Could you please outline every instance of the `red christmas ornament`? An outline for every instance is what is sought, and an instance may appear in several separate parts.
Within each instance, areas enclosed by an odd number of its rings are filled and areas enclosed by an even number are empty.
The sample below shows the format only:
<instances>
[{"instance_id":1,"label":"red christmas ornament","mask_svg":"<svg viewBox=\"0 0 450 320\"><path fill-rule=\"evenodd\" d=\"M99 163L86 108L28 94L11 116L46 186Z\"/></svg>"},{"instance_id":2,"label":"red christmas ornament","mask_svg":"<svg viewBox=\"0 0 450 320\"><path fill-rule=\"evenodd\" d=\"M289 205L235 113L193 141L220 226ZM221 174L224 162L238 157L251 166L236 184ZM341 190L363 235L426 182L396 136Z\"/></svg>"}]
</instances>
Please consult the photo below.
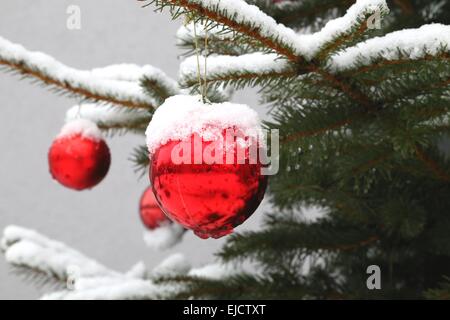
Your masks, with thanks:
<instances>
[{"instance_id":1,"label":"red christmas ornament","mask_svg":"<svg viewBox=\"0 0 450 320\"><path fill-rule=\"evenodd\" d=\"M98 184L106 175L110 166L110 154L108 146L103 139L99 130L95 124L86 120L79 119L66 124L60 133L53 143L49 151L48 158L50 172L53 178L66 187L77 190L82 190L91 188Z\"/></svg>"},{"instance_id":2,"label":"red christmas ornament","mask_svg":"<svg viewBox=\"0 0 450 320\"><path fill-rule=\"evenodd\" d=\"M172 222L164 213L160 208L156 200L151 187L148 187L144 192L141 198L140 203L140 216L142 221L147 228L151 230L157 229L159 227L163 224L172 223Z\"/></svg>"},{"instance_id":3,"label":"red christmas ornament","mask_svg":"<svg viewBox=\"0 0 450 320\"><path fill-rule=\"evenodd\" d=\"M257 208L263 199L267 183L267 176L262 174L262 165L259 160L251 162L249 147L258 143L252 139L247 139L247 144L239 144L239 135L247 131L241 125L253 124L253 117L257 120L257 115L248 107L229 103L208 105L198 102L198 97L177 96L168 99L157 111L153 117L154 125L150 124L147 130L147 140L151 156L150 177L152 188L159 205L172 220L193 231L198 236L205 239L210 237L219 238L231 233L235 227L243 223ZM209 154L214 158L223 160L213 162L205 156ZM229 131L239 132L230 140ZM244 157L243 161L237 162L238 154ZM230 149L232 154L231 161L226 157L230 155ZM186 161L175 158L177 154ZM200 135L195 131L202 127ZM193 132L185 138L186 132ZM237 125L228 126L232 121ZM166 143L157 143L166 139ZM219 151L224 151L217 157ZM174 140L174 136L181 138Z\"/></svg>"}]
</instances>

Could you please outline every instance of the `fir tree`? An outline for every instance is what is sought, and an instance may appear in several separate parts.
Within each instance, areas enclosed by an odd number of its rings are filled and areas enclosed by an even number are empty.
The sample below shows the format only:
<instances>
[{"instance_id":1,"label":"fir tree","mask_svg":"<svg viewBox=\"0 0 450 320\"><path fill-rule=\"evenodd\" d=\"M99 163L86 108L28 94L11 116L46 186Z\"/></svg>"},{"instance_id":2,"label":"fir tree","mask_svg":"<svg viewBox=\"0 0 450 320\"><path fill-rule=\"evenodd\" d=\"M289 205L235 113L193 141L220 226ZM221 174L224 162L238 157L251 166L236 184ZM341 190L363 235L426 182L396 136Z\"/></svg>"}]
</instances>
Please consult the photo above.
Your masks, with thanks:
<instances>
[{"instance_id":1,"label":"fir tree","mask_svg":"<svg viewBox=\"0 0 450 320\"><path fill-rule=\"evenodd\" d=\"M108 118L98 122L104 130L133 130L142 132L155 109L168 97L178 93L181 87L195 92L199 90L196 51L208 56L206 80L211 101L227 100L226 88L260 87L262 102L271 105L271 120L265 123L267 129L280 129L280 172L270 178L268 194L274 210L266 214L261 230L233 234L218 254L221 263L240 265L250 263L253 272L240 272L218 278L200 276L194 272L156 273L133 280L88 262L85 257L76 256L78 265L89 265L87 276L107 274L118 287L128 281L134 281L135 291L121 291L113 298L193 298L243 299L389 299L420 298L441 299L449 297L450 253L448 234L450 227L450 162L446 153L445 139L449 130L448 120L450 91L449 36L450 1L379 0L337 1L311 0L298 1L186 0L142 1L161 10L168 9L175 18L182 16L188 21L179 36L179 43L189 57L182 63L178 85L159 71L144 69L137 78L147 94L136 93L136 83L123 86L110 81L93 85L73 76L62 79L52 74L46 66L0 50L0 63L9 69L37 79L61 92L79 96L91 101L112 104L117 108L146 111L115 122ZM18 258L10 250L25 241L39 244L39 252L58 254L63 251L50 240L23 229L9 229L2 244L11 263L63 281L67 281L67 272L44 260ZM367 286L367 268L374 265L381 269L381 290L369 290ZM134 158L138 168L146 168L148 161L145 147L136 148ZM316 220L305 219L304 210L313 206L322 213ZM93 298L88 289L78 295ZM58 298L69 294L63 291L52 296ZM205 65L202 61L200 70L204 73Z\"/></svg>"}]
</instances>

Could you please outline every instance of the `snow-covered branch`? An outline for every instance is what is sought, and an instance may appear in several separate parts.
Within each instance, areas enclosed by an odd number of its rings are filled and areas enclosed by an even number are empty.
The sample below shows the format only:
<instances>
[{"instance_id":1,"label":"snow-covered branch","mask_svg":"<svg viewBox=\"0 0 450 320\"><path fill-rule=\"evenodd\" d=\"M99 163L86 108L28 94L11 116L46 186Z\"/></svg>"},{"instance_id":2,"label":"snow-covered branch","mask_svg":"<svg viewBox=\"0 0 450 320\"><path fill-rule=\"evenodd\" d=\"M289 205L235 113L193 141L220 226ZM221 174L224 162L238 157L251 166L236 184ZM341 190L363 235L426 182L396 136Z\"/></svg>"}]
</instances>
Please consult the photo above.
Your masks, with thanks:
<instances>
[{"instance_id":1,"label":"snow-covered branch","mask_svg":"<svg viewBox=\"0 0 450 320\"><path fill-rule=\"evenodd\" d=\"M119 274L110 270L97 262L70 248L64 244L50 239L32 230L27 229L15 226L9 226L4 231L3 237L1 241L1 248L5 255L6 261L15 266L28 268L47 275L64 282L67 281L69 268L75 265L79 270L80 276L115 276Z\"/></svg>"},{"instance_id":2,"label":"snow-covered branch","mask_svg":"<svg viewBox=\"0 0 450 320\"><path fill-rule=\"evenodd\" d=\"M237 86L242 82L246 84L252 82L256 82L260 83L281 77L292 77L298 75L292 64L285 59L280 59L277 54L266 54L257 52L249 54L237 56L213 56L208 58L206 63L207 71L207 75L206 82L216 84L232 84ZM197 61L195 57L188 57L180 66L180 82L182 86L188 87L197 85ZM200 59L200 68L202 76L205 72L205 60L202 56Z\"/></svg>"},{"instance_id":3,"label":"snow-covered branch","mask_svg":"<svg viewBox=\"0 0 450 320\"><path fill-rule=\"evenodd\" d=\"M324 58L340 49L348 43L355 42L363 37L363 36L369 28L369 19L374 18L381 19L390 12L385 0L358 0L354 5L350 7L344 16L331 20L319 31L312 34L302 35L299 37L302 44L302 51L305 57L309 60L314 59L319 60Z\"/></svg>"},{"instance_id":4,"label":"snow-covered branch","mask_svg":"<svg viewBox=\"0 0 450 320\"><path fill-rule=\"evenodd\" d=\"M195 53L197 47L203 55L205 52L223 55L230 55L235 56L246 53L258 51L257 47L249 43L249 39L240 35L240 34L230 30L221 25L207 26L203 21L191 22L181 26L177 32L177 45L187 51L183 54L189 56Z\"/></svg>"},{"instance_id":5,"label":"snow-covered branch","mask_svg":"<svg viewBox=\"0 0 450 320\"><path fill-rule=\"evenodd\" d=\"M164 0L162 1L150 1L150 3L154 3L161 8L166 6L173 7L182 8L184 13L195 12L204 19L208 19L224 26L234 31L245 35L257 41L264 47L269 48L292 61L297 61L300 53L298 45L298 37L293 30L277 23L274 19L262 12L257 6L247 4L244 0L228 0L224 1L210 0ZM177 13L177 10L172 11Z\"/></svg>"},{"instance_id":6,"label":"snow-covered branch","mask_svg":"<svg viewBox=\"0 0 450 320\"><path fill-rule=\"evenodd\" d=\"M182 276L193 276L201 278L215 279L226 276L236 270L228 265L213 264L204 266L197 269L192 269L191 265L182 254L177 253L169 256L149 272L141 261L125 273L114 271L60 242L48 238L32 230L16 226L9 226L4 230L0 245L7 262L12 265L53 278L61 282L63 289L43 295L42 299L61 300L61 299L76 300L98 299L102 300L145 299L160 299L169 298L182 288L181 284L167 283L155 280L163 278Z\"/></svg>"},{"instance_id":7,"label":"snow-covered branch","mask_svg":"<svg viewBox=\"0 0 450 320\"><path fill-rule=\"evenodd\" d=\"M299 35L293 30L277 23L273 18L265 14L257 7L242 0L165 0L156 1L156 5L162 7L166 6L182 8L186 13L193 11L198 13L204 19L208 19L259 42L262 46L271 50L293 62L310 61L318 54L322 52L332 52L348 41L353 40L367 29L366 20L377 12L381 17L390 11L385 0L359 0L348 10L346 15L331 21L320 31L316 33ZM183 31L181 35L184 40L190 32Z\"/></svg>"},{"instance_id":8,"label":"snow-covered branch","mask_svg":"<svg viewBox=\"0 0 450 320\"><path fill-rule=\"evenodd\" d=\"M127 130L144 131L148 124L151 118L151 114L148 110L138 109L134 109L98 104L83 104L81 105L75 105L66 112L66 122L69 122L79 118L89 120L97 124L98 127L102 130Z\"/></svg>"},{"instance_id":9,"label":"snow-covered branch","mask_svg":"<svg viewBox=\"0 0 450 320\"><path fill-rule=\"evenodd\" d=\"M155 77L164 85L172 88L173 85L162 72L149 66L141 67L133 65L119 65L88 71L74 69L65 65L46 54L39 52L32 52L19 45L0 37L0 66L19 74L34 78L51 87L58 92L96 102L110 103L131 108L154 109L158 104L158 100L149 95L145 94L138 80L144 77Z\"/></svg>"},{"instance_id":10,"label":"snow-covered branch","mask_svg":"<svg viewBox=\"0 0 450 320\"><path fill-rule=\"evenodd\" d=\"M381 37L372 38L331 57L328 63L328 68L333 72L340 72L349 70L363 66L367 66L382 61L392 61L400 59L416 60L429 56L435 56L444 53L449 53L450 47L450 26L439 24L425 25L417 29L409 29L393 32Z\"/></svg>"}]
</instances>

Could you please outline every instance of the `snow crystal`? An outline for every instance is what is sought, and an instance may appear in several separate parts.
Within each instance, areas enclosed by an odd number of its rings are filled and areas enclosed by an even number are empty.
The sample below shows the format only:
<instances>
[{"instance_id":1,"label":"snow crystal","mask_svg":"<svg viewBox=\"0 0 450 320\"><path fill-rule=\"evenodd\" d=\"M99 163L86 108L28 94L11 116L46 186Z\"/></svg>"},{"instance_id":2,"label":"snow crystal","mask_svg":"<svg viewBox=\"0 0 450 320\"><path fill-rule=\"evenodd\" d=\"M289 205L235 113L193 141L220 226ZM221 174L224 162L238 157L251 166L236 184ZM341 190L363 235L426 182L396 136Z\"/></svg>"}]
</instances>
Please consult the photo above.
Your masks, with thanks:
<instances>
[{"instance_id":1,"label":"snow crystal","mask_svg":"<svg viewBox=\"0 0 450 320\"><path fill-rule=\"evenodd\" d=\"M170 256L164 260L157 266L153 270L151 274L158 277L165 276L183 275L188 273L191 268L191 266L183 254L177 253Z\"/></svg>"},{"instance_id":2,"label":"snow crystal","mask_svg":"<svg viewBox=\"0 0 450 320\"><path fill-rule=\"evenodd\" d=\"M289 65L288 61L284 59L280 59L277 54L266 54L258 52L237 56L224 56L226 55L208 57L207 62L207 70L208 78L212 79L229 74L239 74L254 73L261 74L275 72L282 72L288 69ZM183 84L189 84L189 82L196 81L197 77L197 61L195 56L191 56L183 61L180 66L180 82ZM204 57L200 57L200 66L201 74L204 74L205 65L205 61Z\"/></svg>"},{"instance_id":3,"label":"snow crystal","mask_svg":"<svg viewBox=\"0 0 450 320\"><path fill-rule=\"evenodd\" d=\"M373 38L347 49L331 58L329 62L328 67L334 72L347 70L362 65L367 65L371 64L373 60L380 57L387 60L394 60L406 56L410 59L419 59L427 55L435 55L442 51L443 47L448 51L450 47L450 26L439 24L429 24L416 29L407 29L390 33L382 37Z\"/></svg>"},{"instance_id":4,"label":"snow crystal","mask_svg":"<svg viewBox=\"0 0 450 320\"><path fill-rule=\"evenodd\" d=\"M188 139L191 135L195 133L205 140L211 139L207 134L206 128L211 125L220 130L231 128L235 126L242 130L246 137L257 139L262 136L260 120L257 113L246 105L228 103L230 102L207 104L203 103L200 96L177 95L169 98L155 111L153 118L146 131L147 143L150 155L154 153L158 147L165 144L169 141L182 141Z\"/></svg>"},{"instance_id":5,"label":"snow crystal","mask_svg":"<svg viewBox=\"0 0 450 320\"><path fill-rule=\"evenodd\" d=\"M83 119L74 119L64 125L59 134L57 138L68 137L80 134L81 136L95 140L102 140L103 137L101 132L95 123L89 120Z\"/></svg>"},{"instance_id":6,"label":"snow crystal","mask_svg":"<svg viewBox=\"0 0 450 320\"><path fill-rule=\"evenodd\" d=\"M75 105L66 112L66 122L70 122L80 118L88 120L98 124L109 126L120 126L129 123L133 123L150 118L150 114L147 110L139 109L133 109L118 107L114 107L102 104L84 104L80 105Z\"/></svg>"},{"instance_id":7,"label":"snow crystal","mask_svg":"<svg viewBox=\"0 0 450 320\"><path fill-rule=\"evenodd\" d=\"M170 248L174 246L180 242L186 230L180 225L176 223L166 223L161 225L157 229L151 230L145 230L143 238L147 246L153 249L160 250L165 250Z\"/></svg>"}]
</instances>

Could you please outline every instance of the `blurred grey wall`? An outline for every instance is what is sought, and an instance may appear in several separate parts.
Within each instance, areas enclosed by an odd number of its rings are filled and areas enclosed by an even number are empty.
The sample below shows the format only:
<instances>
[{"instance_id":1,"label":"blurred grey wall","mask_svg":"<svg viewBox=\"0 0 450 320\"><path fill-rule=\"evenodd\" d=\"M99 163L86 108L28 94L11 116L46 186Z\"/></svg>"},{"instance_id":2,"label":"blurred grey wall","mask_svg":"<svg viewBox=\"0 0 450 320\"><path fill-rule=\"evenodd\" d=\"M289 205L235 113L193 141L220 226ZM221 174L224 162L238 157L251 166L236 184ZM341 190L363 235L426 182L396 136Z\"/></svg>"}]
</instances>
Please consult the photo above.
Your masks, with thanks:
<instances>
[{"instance_id":1,"label":"blurred grey wall","mask_svg":"<svg viewBox=\"0 0 450 320\"><path fill-rule=\"evenodd\" d=\"M80 193L68 190L55 183L48 174L47 151L55 135L61 128L66 110L79 101L56 96L46 90L14 76L0 73L0 229L13 224L35 229L50 237L64 242L116 270L124 271L141 259L150 268L173 252L182 252L197 266L214 260L214 253L224 240L201 240L190 234L185 237L185 241L170 251L156 252L146 247L142 240L143 228L139 219L137 209L139 197L148 183L147 177L138 179L128 158L134 146L143 143L143 137L134 135L110 138L108 142L112 153L112 167L106 179L94 190ZM181 21L171 21L169 14L154 13L152 7L142 8L136 0L15 0L0 2L0 36L21 44L32 50L42 51L73 67L85 69L123 62L155 65L173 77L177 76L180 52L175 46L175 33ZM0 255L0 299L35 299L47 290L36 288L12 274L2 255ZM66 26L68 16L66 12L68 5L78 5L81 9L82 30L68 30ZM257 99L255 93L251 91L236 94L234 100L257 107ZM265 208L261 208L240 230L256 226Z\"/></svg>"}]
</instances>

